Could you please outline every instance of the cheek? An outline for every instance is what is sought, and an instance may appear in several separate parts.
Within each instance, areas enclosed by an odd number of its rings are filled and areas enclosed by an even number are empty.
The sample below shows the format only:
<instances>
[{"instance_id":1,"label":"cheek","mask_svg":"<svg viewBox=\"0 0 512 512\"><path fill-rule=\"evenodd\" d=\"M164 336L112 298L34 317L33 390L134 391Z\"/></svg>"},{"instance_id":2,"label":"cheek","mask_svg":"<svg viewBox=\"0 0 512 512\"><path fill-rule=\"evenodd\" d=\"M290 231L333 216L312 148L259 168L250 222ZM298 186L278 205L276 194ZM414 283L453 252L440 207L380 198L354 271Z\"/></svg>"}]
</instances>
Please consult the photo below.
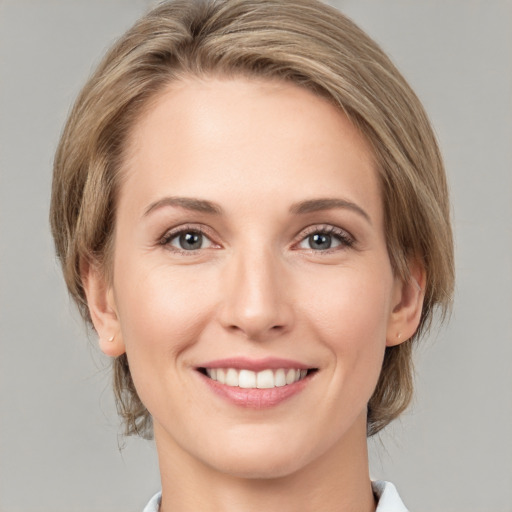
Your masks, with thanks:
<instances>
[{"instance_id":1,"label":"cheek","mask_svg":"<svg viewBox=\"0 0 512 512\"><path fill-rule=\"evenodd\" d=\"M391 290L393 282L391 272L359 272L354 269L340 269L340 272L332 273L323 279L318 276L315 287L305 285L301 293L304 298L304 306L301 316L306 319L318 338L328 350L335 361L339 380L354 379L367 390L373 390L379 375L385 349L387 329L390 313Z\"/></svg>"},{"instance_id":2,"label":"cheek","mask_svg":"<svg viewBox=\"0 0 512 512\"><path fill-rule=\"evenodd\" d=\"M191 267L174 271L168 266L143 266L126 262L123 266L119 266L119 276L130 276L130 278L119 279L114 285L116 292L116 299L123 337L128 355L135 361L153 359L157 362L163 362L162 354L178 355L190 344L190 340L197 339L207 320L211 301L207 289L197 273Z\"/></svg>"},{"instance_id":3,"label":"cheek","mask_svg":"<svg viewBox=\"0 0 512 512\"><path fill-rule=\"evenodd\" d=\"M190 271L181 268L179 272L173 271L167 266L158 266L144 267L140 263L136 265L119 266L119 276L124 276L115 285L119 318L132 378L140 398L149 411L157 418L161 412L166 410L164 403L169 400L174 404L180 404L188 400L184 393L173 394L175 390L183 389L187 382L181 382L187 351L200 339L210 316L212 298L190 266Z\"/></svg>"},{"instance_id":4,"label":"cheek","mask_svg":"<svg viewBox=\"0 0 512 512\"><path fill-rule=\"evenodd\" d=\"M300 293L303 315L307 315L327 333L336 336L342 332L344 341L366 339L370 333L383 336L380 341L384 342L390 311L390 304L393 282L391 272L371 272L350 268L340 268L335 271L325 272L323 276L319 273L313 278L303 282ZM371 338L366 341L371 342Z\"/></svg>"}]
</instances>

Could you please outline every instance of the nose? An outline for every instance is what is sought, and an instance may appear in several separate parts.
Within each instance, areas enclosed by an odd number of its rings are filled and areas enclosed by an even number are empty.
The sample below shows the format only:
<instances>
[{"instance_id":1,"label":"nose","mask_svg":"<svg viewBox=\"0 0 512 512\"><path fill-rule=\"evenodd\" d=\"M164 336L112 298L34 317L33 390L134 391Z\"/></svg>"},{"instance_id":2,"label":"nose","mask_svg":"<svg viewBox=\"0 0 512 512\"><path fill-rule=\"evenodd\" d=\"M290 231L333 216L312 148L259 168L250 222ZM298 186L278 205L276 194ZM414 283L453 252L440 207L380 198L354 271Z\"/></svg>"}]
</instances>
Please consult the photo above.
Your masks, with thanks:
<instances>
[{"instance_id":1,"label":"nose","mask_svg":"<svg viewBox=\"0 0 512 512\"><path fill-rule=\"evenodd\" d=\"M221 292L222 298L219 316L221 323L225 329L243 335L250 340L259 341L264 341L287 332L291 329L293 322L293 309L289 299L289 290L285 271L277 255L273 254L271 250L261 251L252 251L248 250L232 256L226 266Z\"/></svg>"}]
</instances>

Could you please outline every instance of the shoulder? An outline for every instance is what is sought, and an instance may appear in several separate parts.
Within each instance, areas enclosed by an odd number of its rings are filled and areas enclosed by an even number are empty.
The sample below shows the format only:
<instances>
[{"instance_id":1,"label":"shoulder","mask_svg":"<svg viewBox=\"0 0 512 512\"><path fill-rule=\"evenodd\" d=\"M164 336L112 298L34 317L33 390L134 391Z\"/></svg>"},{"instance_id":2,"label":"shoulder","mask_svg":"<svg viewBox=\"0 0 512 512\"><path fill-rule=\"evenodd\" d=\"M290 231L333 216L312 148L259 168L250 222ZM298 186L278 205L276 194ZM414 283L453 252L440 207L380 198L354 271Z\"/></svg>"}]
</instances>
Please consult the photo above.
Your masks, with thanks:
<instances>
[{"instance_id":1,"label":"shoulder","mask_svg":"<svg viewBox=\"0 0 512 512\"><path fill-rule=\"evenodd\" d=\"M375 496L378 502L376 512L408 512L408 511L401 499L396 488L392 483L384 481L372 481L372 488Z\"/></svg>"}]
</instances>

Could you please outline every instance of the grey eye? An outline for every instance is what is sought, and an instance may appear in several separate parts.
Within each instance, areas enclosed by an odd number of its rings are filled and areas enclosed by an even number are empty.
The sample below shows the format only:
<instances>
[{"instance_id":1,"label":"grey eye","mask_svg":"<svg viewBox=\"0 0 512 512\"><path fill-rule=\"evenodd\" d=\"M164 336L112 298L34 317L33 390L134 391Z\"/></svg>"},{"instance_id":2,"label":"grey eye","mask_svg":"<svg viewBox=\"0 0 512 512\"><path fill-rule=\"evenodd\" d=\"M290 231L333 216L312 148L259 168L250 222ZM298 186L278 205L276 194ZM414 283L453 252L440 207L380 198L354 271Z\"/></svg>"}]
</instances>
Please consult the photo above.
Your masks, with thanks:
<instances>
[{"instance_id":1,"label":"grey eye","mask_svg":"<svg viewBox=\"0 0 512 512\"><path fill-rule=\"evenodd\" d=\"M332 237L329 235L320 233L316 233L308 237L309 248L317 250L323 250L331 248L332 241Z\"/></svg>"},{"instance_id":2,"label":"grey eye","mask_svg":"<svg viewBox=\"0 0 512 512\"><path fill-rule=\"evenodd\" d=\"M330 249L341 245L341 240L340 242L339 236L332 235L328 233L317 232L308 236L301 242L300 247L307 249L312 249L317 251L321 251Z\"/></svg>"},{"instance_id":3,"label":"grey eye","mask_svg":"<svg viewBox=\"0 0 512 512\"><path fill-rule=\"evenodd\" d=\"M179 249L187 251L191 251L195 250L202 249L211 245L211 241L207 237L201 233L196 231L184 231L173 237L170 241L170 245Z\"/></svg>"}]
</instances>

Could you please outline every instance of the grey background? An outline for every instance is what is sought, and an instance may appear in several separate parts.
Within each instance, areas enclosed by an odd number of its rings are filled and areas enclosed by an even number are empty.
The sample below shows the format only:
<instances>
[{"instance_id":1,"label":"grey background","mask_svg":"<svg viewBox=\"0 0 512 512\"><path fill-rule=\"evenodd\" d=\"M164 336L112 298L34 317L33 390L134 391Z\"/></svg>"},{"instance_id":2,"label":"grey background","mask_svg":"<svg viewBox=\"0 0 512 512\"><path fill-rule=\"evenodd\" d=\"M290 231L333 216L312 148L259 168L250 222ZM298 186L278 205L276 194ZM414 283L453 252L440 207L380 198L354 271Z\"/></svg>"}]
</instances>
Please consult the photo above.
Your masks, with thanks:
<instances>
[{"instance_id":1,"label":"grey background","mask_svg":"<svg viewBox=\"0 0 512 512\"><path fill-rule=\"evenodd\" d=\"M417 512L512 512L512 80L512 2L495 0L340 0L334 3L368 31L391 55L423 101L436 128L445 158L452 190L457 249L458 286L452 323L421 345L417 353L417 392L414 406L371 445L372 476L394 481L410 509ZM63 122L74 97L102 53L125 28L152 3L148 0L0 0L0 512L139 511L160 485L153 443L134 439L124 440L118 437L118 426L110 389L108 362L98 353L93 336L89 338L68 299L54 256L47 221L52 157ZM120 454L119 444L127 443Z\"/></svg>"}]
</instances>

